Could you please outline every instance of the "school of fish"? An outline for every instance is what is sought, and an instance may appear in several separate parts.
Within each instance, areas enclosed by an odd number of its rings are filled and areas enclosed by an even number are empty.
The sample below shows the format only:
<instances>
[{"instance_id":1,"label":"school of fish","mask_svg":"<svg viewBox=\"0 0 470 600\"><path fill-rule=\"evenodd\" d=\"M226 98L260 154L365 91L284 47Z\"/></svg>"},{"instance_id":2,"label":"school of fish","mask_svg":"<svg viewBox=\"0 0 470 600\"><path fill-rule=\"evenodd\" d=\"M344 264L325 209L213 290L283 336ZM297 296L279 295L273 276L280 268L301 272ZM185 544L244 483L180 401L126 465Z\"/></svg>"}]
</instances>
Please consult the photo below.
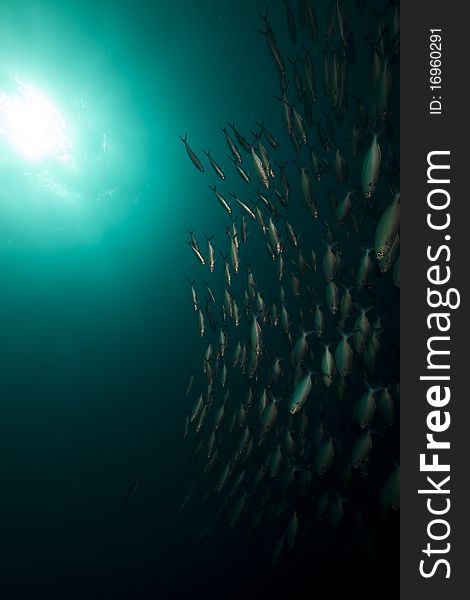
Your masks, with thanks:
<instances>
[{"instance_id":1,"label":"school of fish","mask_svg":"<svg viewBox=\"0 0 470 600\"><path fill-rule=\"evenodd\" d=\"M278 121L228 122L219 128L226 140L229 162L205 149L201 154L187 134L181 139L192 166L211 179L205 183L208 199L226 232L222 235L189 231L186 241L196 261L187 293L201 342L188 377L184 401L187 408L183 434L188 448L188 485L180 506L210 506L213 517L201 534L202 539L218 528L239 526L260 543L272 564L306 544L321 553L341 528L372 552L373 537L365 534L378 519L389 520L399 507L399 388L397 320L400 278L400 208L398 144L399 6L393 1L370 7L366 0L332 0L325 16L312 0L283 0L259 17L260 48L279 83L279 95L265 101L278 103ZM276 31L283 27L290 44L278 42ZM368 81L365 89L358 89L358 82Z\"/></svg>"}]
</instances>

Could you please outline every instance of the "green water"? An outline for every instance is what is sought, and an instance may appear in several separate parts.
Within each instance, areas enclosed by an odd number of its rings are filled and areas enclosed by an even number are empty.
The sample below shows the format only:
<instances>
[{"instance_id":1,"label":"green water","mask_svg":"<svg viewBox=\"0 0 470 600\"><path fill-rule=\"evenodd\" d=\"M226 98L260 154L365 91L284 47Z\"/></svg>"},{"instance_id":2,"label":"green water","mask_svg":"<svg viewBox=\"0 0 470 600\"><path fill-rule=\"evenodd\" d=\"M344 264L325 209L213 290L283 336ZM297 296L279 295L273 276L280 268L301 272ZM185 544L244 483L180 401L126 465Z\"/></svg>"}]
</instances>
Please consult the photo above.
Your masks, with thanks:
<instances>
[{"instance_id":1,"label":"green water","mask_svg":"<svg viewBox=\"0 0 470 600\"><path fill-rule=\"evenodd\" d=\"M0 592L3 598L76 598L141 596L146 589L172 590L180 574L195 570L190 552L181 549L190 542L175 508L185 467L180 455L182 410L178 404L190 355L187 345L197 335L188 309L186 276L194 265L184 243L185 228L199 226L208 213L204 191L194 192L197 175L189 170L177 136L188 130L192 138L220 140L216 124L262 108L262 101L250 93L260 79L257 64L265 68L264 46L257 44L255 54L243 41L245 31L253 32L260 3L99 1L4 1L0 5L1 79L5 90L14 88L14 77L35 85L53 100L75 132L72 169L53 160L30 164L2 141L0 160L0 392L1 400L0 433L2 488L2 555L0 563ZM122 501L139 472L152 481L141 490L138 509L123 518ZM102 153L103 133L110 144Z\"/></svg>"}]
</instances>

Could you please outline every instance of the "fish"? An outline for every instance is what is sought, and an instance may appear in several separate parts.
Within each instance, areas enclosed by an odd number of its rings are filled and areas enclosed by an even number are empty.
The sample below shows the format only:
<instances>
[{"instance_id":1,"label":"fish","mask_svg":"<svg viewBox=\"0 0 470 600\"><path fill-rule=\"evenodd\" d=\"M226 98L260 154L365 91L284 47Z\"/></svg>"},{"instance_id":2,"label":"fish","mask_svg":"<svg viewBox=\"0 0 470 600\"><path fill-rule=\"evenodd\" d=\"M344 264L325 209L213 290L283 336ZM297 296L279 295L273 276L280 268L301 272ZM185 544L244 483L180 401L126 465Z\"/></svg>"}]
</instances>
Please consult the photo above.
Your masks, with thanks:
<instances>
[{"instance_id":1,"label":"fish","mask_svg":"<svg viewBox=\"0 0 470 600\"><path fill-rule=\"evenodd\" d=\"M356 306L359 310L359 314L354 324L355 333L354 340L355 349L359 353L363 352L368 338L370 335L371 330L370 323L368 319L367 314L371 309L372 311L373 306L364 307Z\"/></svg>"},{"instance_id":2,"label":"fish","mask_svg":"<svg viewBox=\"0 0 470 600\"><path fill-rule=\"evenodd\" d=\"M251 150L251 146L247 140L245 138L236 128L234 123L227 122L227 123L231 128L234 133L238 143L245 151L245 152L249 153Z\"/></svg>"},{"instance_id":3,"label":"fish","mask_svg":"<svg viewBox=\"0 0 470 600\"><path fill-rule=\"evenodd\" d=\"M230 240L230 257L232 266L235 273L239 273L240 258L239 260L238 243L237 245L238 233L233 237L228 233Z\"/></svg>"},{"instance_id":4,"label":"fish","mask_svg":"<svg viewBox=\"0 0 470 600\"><path fill-rule=\"evenodd\" d=\"M198 314L199 334L201 338L204 337L205 333L205 321L203 312L202 312L199 308L198 313Z\"/></svg>"},{"instance_id":5,"label":"fish","mask_svg":"<svg viewBox=\"0 0 470 600\"><path fill-rule=\"evenodd\" d=\"M330 350L329 351L330 344L324 344L324 350L321 362L321 371L323 379L324 385L329 388L332 384L336 371L334 360Z\"/></svg>"},{"instance_id":6,"label":"fish","mask_svg":"<svg viewBox=\"0 0 470 600\"><path fill-rule=\"evenodd\" d=\"M300 335L292 349L292 353L294 364L301 364L305 359L308 349L307 337L315 333L315 330L305 331L301 325L300 328Z\"/></svg>"},{"instance_id":7,"label":"fish","mask_svg":"<svg viewBox=\"0 0 470 600\"><path fill-rule=\"evenodd\" d=\"M370 453L372 449L372 438L369 429L365 429L365 431L358 436L355 441L352 450L352 455L351 459L352 467L356 469L365 464L369 458Z\"/></svg>"},{"instance_id":8,"label":"fish","mask_svg":"<svg viewBox=\"0 0 470 600\"><path fill-rule=\"evenodd\" d=\"M362 290L367 284L369 280L370 275L372 268L372 263L370 258L370 254L374 248L366 248L362 257L356 273L355 284L358 290Z\"/></svg>"},{"instance_id":9,"label":"fish","mask_svg":"<svg viewBox=\"0 0 470 600\"><path fill-rule=\"evenodd\" d=\"M382 215L377 225L375 237L375 252L377 260L383 259L391 249L397 235L399 229L400 217L400 195L398 192L391 203L386 209Z\"/></svg>"},{"instance_id":10,"label":"fish","mask_svg":"<svg viewBox=\"0 0 470 600\"><path fill-rule=\"evenodd\" d=\"M398 255L400 243L400 237L398 233L397 233L388 252L378 260L379 271L382 273L385 273L390 270L394 262Z\"/></svg>"},{"instance_id":11,"label":"fish","mask_svg":"<svg viewBox=\"0 0 470 600\"><path fill-rule=\"evenodd\" d=\"M207 152L203 150L203 153L207 156L212 167L214 171L218 176L221 180L225 181L226 177L224 172L223 170L218 164L211 156L211 154L208 150Z\"/></svg>"},{"instance_id":12,"label":"fish","mask_svg":"<svg viewBox=\"0 0 470 600\"><path fill-rule=\"evenodd\" d=\"M241 519L242 515L245 510L248 499L248 494L247 496L246 492L239 496L239 497L233 508L230 519L230 525L233 527Z\"/></svg>"},{"instance_id":13,"label":"fish","mask_svg":"<svg viewBox=\"0 0 470 600\"><path fill-rule=\"evenodd\" d=\"M208 265L210 273L214 272L215 266L215 252L213 247L211 243L213 236L208 237L205 233L203 234L206 239L207 243L207 247ZM213 294L210 293L212 302L216 302L213 298Z\"/></svg>"},{"instance_id":14,"label":"fish","mask_svg":"<svg viewBox=\"0 0 470 600\"><path fill-rule=\"evenodd\" d=\"M346 333L339 331L341 338L335 350L335 363L338 374L342 377L346 377L352 373L353 351L348 341L348 339L355 335L355 331L350 332L346 334Z\"/></svg>"},{"instance_id":15,"label":"fish","mask_svg":"<svg viewBox=\"0 0 470 600\"><path fill-rule=\"evenodd\" d=\"M326 320L324 315L318 303L314 312L314 323L313 330L318 338L321 338L324 332Z\"/></svg>"},{"instance_id":16,"label":"fish","mask_svg":"<svg viewBox=\"0 0 470 600\"><path fill-rule=\"evenodd\" d=\"M229 195L234 198L234 199L241 209L244 214L245 214L254 220L257 218L253 210L250 208L248 204L238 198L239 197L234 194L236 193L230 193Z\"/></svg>"},{"instance_id":17,"label":"fish","mask_svg":"<svg viewBox=\"0 0 470 600\"><path fill-rule=\"evenodd\" d=\"M230 151L235 161L240 164L242 163L242 156L238 148L235 143L232 139L227 130L226 127L220 127L221 130L224 134Z\"/></svg>"},{"instance_id":18,"label":"fish","mask_svg":"<svg viewBox=\"0 0 470 600\"><path fill-rule=\"evenodd\" d=\"M269 188L270 185L268 175L261 159L258 155L253 147L251 147L251 154L254 168L262 184L265 188Z\"/></svg>"},{"instance_id":19,"label":"fish","mask_svg":"<svg viewBox=\"0 0 470 600\"><path fill-rule=\"evenodd\" d=\"M202 410L204 404L203 401L203 397L202 393L201 393L196 401L190 416L190 423L193 423L199 416Z\"/></svg>"},{"instance_id":20,"label":"fish","mask_svg":"<svg viewBox=\"0 0 470 600\"><path fill-rule=\"evenodd\" d=\"M269 370L269 378L271 383L274 384L278 383L278 382L282 375L281 359L277 357L275 357L274 361L271 366Z\"/></svg>"},{"instance_id":21,"label":"fish","mask_svg":"<svg viewBox=\"0 0 470 600\"><path fill-rule=\"evenodd\" d=\"M198 246L191 242L187 242L191 248L191 249L198 260L203 266L206 264L206 261L200 250Z\"/></svg>"},{"instance_id":22,"label":"fish","mask_svg":"<svg viewBox=\"0 0 470 600\"><path fill-rule=\"evenodd\" d=\"M286 8L286 18L290 37L293 44L296 44L297 40L297 28L295 19L294 15L290 6L289 0L283 0Z\"/></svg>"},{"instance_id":23,"label":"fish","mask_svg":"<svg viewBox=\"0 0 470 600\"><path fill-rule=\"evenodd\" d=\"M317 37L317 19L313 1L306 0L305 5L305 10L307 26L311 40L314 41Z\"/></svg>"},{"instance_id":24,"label":"fish","mask_svg":"<svg viewBox=\"0 0 470 600\"><path fill-rule=\"evenodd\" d=\"M136 497L137 493L141 486L145 481L140 474L139 474L130 487L123 501L123 509L128 510L130 506L134 501Z\"/></svg>"},{"instance_id":25,"label":"fish","mask_svg":"<svg viewBox=\"0 0 470 600\"><path fill-rule=\"evenodd\" d=\"M208 296L210 300L213 304L216 304L216 298L212 290L207 282L204 282ZM213 271L214 265L213 263L212 267L212 271ZM215 259L213 256L214 261L215 263Z\"/></svg>"},{"instance_id":26,"label":"fish","mask_svg":"<svg viewBox=\"0 0 470 600\"><path fill-rule=\"evenodd\" d=\"M237 172L241 178L245 183L250 184L251 182L251 178L250 176L245 170L238 162L235 158L228 157L233 162Z\"/></svg>"},{"instance_id":27,"label":"fish","mask_svg":"<svg viewBox=\"0 0 470 600\"><path fill-rule=\"evenodd\" d=\"M352 287L344 287L344 291L341 297L339 311L340 309L340 316L343 321L350 317L354 303L351 293Z\"/></svg>"},{"instance_id":28,"label":"fish","mask_svg":"<svg viewBox=\"0 0 470 600\"><path fill-rule=\"evenodd\" d=\"M277 229L275 225L272 217L270 217L268 224L268 235L271 246L274 251L275 255L278 256L281 254L283 247L281 238Z\"/></svg>"},{"instance_id":29,"label":"fish","mask_svg":"<svg viewBox=\"0 0 470 600\"><path fill-rule=\"evenodd\" d=\"M268 401L261 415L261 430L262 434L267 434L274 426L276 422L278 413L277 404L279 400L273 398Z\"/></svg>"},{"instance_id":30,"label":"fish","mask_svg":"<svg viewBox=\"0 0 470 600\"><path fill-rule=\"evenodd\" d=\"M280 147L279 143L275 136L267 129L264 123L264 121L260 124L257 120L257 124L260 128L262 135L264 135L265 139L274 150L278 150Z\"/></svg>"},{"instance_id":31,"label":"fish","mask_svg":"<svg viewBox=\"0 0 470 600\"><path fill-rule=\"evenodd\" d=\"M219 203L230 216L232 213L232 209L230 205L227 201L217 190L216 186L209 186L211 185L207 186L214 192Z\"/></svg>"},{"instance_id":32,"label":"fish","mask_svg":"<svg viewBox=\"0 0 470 600\"><path fill-rule=\"evenodd\" d=\"M325 253L323 259L323 271L326 282L328 283L332 282L338 270L337 258L332 249L336 246L336 242L330 244L326 244L326 248Z\"/></svg>"},{"instance_id":33,"label":"fish","mask_svg":"<svg viewBox=\"0 0 470 600\"><path fill-rule=\"evenodd\" d=\"M189 419L188 414L185 419L185 425L184 430L183 439L186 439L189 433Z\"/></svg>"},{"instance_id":34,"label":"fish","mask_svg":"<svg viewBox=\"0 0 470 600\"><path fill-rule=\"evenodd\" d=\"M331 280L331 281L327 282L326 287L326 303L332 315L336 315L338 311L339 305L339 292L335 282Z\"/></svg>"},{"instance_id":35,"label":"fish","mask_svg":"<svg viewBox=\"0 0 470 600\"><path fill-rule=\"evenodd\" d=\"M362 173L362 189L364 196L368 199L372 197L375 193L380 174L381 160L381 150L378 141L379 136L382 134L384 129L374 132L368 149L364 157Z\"/></svg>"},{"instance_id":36,"label":"fish","mask_svg":"<svg viewBox=\"0 0 470 600\"><path fill-rule=\"evenodd\" d=\"M195 281L194 280L192 281L188 279L191 289L191 296L193 309L196 313L199 307L199 304L194 286L195 285Z\"/></svg>"},{"instance_id":37,"label":"fish","mask_svg":"<svg viewBox=\"0 0 470 600\"><path fill-rule=\"evenodd\" d=\"M376 400L376 392L383 388L379 387L373 388L367 383L367 389L359 401L357 401L354 407L354 421L363 429L368 427L372 421L375 414L377 401Z\"/></svg>"},{"instance_id":38,"label":"fish","mask_svg":"<svg viewBox=\"0 0 470 600\"><path fill-rule=\"evenodd\" d=\"M341 202L338 206L335 215L336 221L338 225L343 225L351 210L352 205L351 200L351 196L358 190L349 190L346 194Z\"/></svg>"},{"instance_id":39,"label":"fish","mask_svg":"<svg viewBox=\"0 0 470 600\"><path fill-rule=\"evenodd\" d=\"M287 85L282 88L282 92L280 97L275 96L275 99L279 101L281 105L283 112L283 121L286 133L290 137L293 131L293 116L292 107L288 101L287 92Z\"/></svg>"},{"instance_id":40,"label":"fish","mask_svg":"<svg viewBox=\"0 0 470 600\"><path fill-rule=\"evenodd\" d=\"M390 385L381 390L378 400L377 404L377 408L382 418L384 423L388 426L392 426L396 419L396 414L395 401L390 391Z\"/></svg>"},{"instance_id":41,"label":"fish","mask_svg":"<svg viewBox=\"0 0 470 600\"><path fill-rule=\"evenodd\" d=\"M338 182L343 182L347 180L348 176L347 171L347 167L346 162L341 152L340 148L337 148L335 154L334 166L334 170L335 176Z\"/></svg>"},{"instance_id":42,"label":"fish","mask_svg":"<svg viewBox=\"0 0 470 600\"><path fill-rule=\"evenodd\" d=\"M285 66L283 58L279 49L277 45L271 29L267 21L265 21L266 31L257 30L265 37L270 55L273 63L281 77L285 74Z\"/></svg>"},{"instance_id":43,"label":"fish","mask_svg":"<svg viewBox=\"0 0 470 600\"><path fill-rule=\"evenodd\" d=\"M334 457L334 449L333 440L329 437L322 442L317 451L315 463L316 473L321 476L325 474L330 468Z\"/></svg>"},{"instance_id":44,"label":"fish","mask_svg":"<svg viewBox=\"0 0 470 600\"><path fill-rule=\"evenodd\" d=\"M191 371L189 374L186 386L186 396L189 396L191 392L194 382L195 375L193 371L191 369Z\"/></svg>"},{"instance_id":45,"label":"fish","mask_svg":"<svg viewBox=\"0 0 470 600\"><path fill-rule=\"evenodd\" d=\"M187 142L187 133L186 133L184 138L183 139L180 135L180 138L184 145L189 158L193 164L200 172L204 172L204 167L200 160L195 153L191 148Z\"/></svg>"},{"instance_id":46,"label":"fish","mask_svg":"<svg viewBox=\"0 0 470 600\"><path fill-rule=\"evenodd\" d=\"M269 178L274 178L275 174L272 168L271 163L268 152L266 148L262 143L260 138L260 134L256 135L256 136L259 155L265 172ZM268 205L269 207L269 202Z\"/></svg>"},{"instance_id":47,"label":"fish","mask_svg":"<svg viewBox=\"0 0 470 600\"><path fill-rule=\"evenodd\" d=\"M289 411L291 415L295 414L301 410L309 396L312 389L312 374L309 370L306 375L303 376L297 384L292 393L289 403Z\"/></svg>"}]
</instances>

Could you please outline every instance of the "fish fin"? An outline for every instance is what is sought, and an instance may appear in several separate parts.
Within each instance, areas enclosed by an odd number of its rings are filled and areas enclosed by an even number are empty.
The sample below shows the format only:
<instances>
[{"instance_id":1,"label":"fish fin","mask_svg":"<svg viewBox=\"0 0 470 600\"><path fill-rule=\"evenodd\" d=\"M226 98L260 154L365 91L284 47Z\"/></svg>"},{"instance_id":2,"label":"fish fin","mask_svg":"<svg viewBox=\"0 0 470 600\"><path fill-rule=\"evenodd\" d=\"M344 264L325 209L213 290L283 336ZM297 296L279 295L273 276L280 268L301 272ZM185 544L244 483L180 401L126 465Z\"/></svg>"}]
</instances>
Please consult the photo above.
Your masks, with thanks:
<instances>
[{"instance_id":1,"label":"fish fin","mask_svg":"<svg viewBox=\"0 0 470 600\"><path fill-rule=\"evenodd\" d=\"M266 14L264 16L263 14L259 12L257 13L260 18L266 23L268 21L268 17L270 8L269 4L266 10Z\"/></svg>"}]
</instances>

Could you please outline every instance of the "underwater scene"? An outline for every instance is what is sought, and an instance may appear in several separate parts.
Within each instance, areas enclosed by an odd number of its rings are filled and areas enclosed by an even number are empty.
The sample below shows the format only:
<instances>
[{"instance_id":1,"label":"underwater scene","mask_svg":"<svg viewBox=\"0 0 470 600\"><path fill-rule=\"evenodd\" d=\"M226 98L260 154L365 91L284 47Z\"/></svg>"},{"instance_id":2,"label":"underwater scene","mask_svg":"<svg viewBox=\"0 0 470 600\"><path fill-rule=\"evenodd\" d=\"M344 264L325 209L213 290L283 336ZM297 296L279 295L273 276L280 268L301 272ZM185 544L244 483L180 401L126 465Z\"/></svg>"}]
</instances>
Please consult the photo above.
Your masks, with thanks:
<instances>
[{"instance_id":1,"label":"underwater scene","mask_svg":"<svg viewBox=\"0 0 470 600\"><path fill-rule=\"evenodd\" d=\"M400 212L400 46L399 3L388 0L167 1L7 0L0 5L2 56L0 64L0 358L2 507L0 597L5 599L304 598L352 596L394 598L399 596Z\"/></svg>"}]
</instances>

